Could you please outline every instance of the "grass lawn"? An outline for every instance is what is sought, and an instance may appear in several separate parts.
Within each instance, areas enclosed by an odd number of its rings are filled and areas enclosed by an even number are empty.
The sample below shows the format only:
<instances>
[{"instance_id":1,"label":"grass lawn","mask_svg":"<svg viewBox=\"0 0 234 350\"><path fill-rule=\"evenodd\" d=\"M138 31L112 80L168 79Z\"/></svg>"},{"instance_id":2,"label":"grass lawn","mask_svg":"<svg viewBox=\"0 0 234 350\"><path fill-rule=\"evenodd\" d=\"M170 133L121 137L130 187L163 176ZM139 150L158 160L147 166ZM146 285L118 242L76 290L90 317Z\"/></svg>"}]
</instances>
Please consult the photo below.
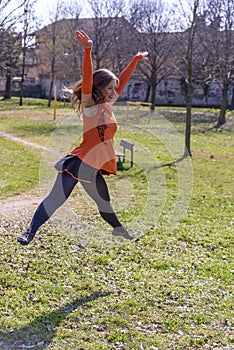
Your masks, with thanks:
<instances>
[{"instance_id":1,"label":"grass lawn","mask_svg":"<svg viewBox=\"0 0 234 350\"><path fill-rule=\"evenodd\" d=\"M9 216L1 215L0 304L0 349L7 349L93 350L105 349L158 349L162 350L175 349L234 349L233 326L233 243L234 221L233 209L234 135L233 116L229 115L226 125L218 130L214 129L215 119L214 114L194 114L192 128L192 159L179 159L183 151L184 129L184 114L182 110L175 113L164 109L152 113L150 126L146 124L147 112L143 113L140 123L135 123L133 111L129 123L125 123L125 107L116 107L115 112L119 125L116 140L123 138L133 141L135 145L134 166L130 169L128 161L116 176L107 178L113 203L121 220L131 230L145 234L137 240L129 243L115 242L109 238L111 231L99 216L96 209L78 186L68 203L43 227L30 245L26 247L18 246L15 239L21 230L27 228L32 212L22 209L22 215L17 217L11 212ZM0 137L1 179L0 196L4 198L27 191L35 186L46 192L53 181L55 174L52 166L58 155L51 152L52 147L62 154L79 140L81 133L81 122L76 120L69 109L60 107L57 120L53 121L51 110L28 104L23 109L6 107L0 100L0 130L47 147L47 151L43 152ZM14 177L16 171L19 177Z\"/></svg>"},{"instance_id":2,"label":"grass lawn","mask_svg":"<svg viewBox=\"0 0 234 350\"><path fill-rule=\"evenodd\" d=\"M0 171L1 182L0 187L0 199L3 198L19 194L30 189L38 184L38 169L40 162L40 155L36 152L32 152L23 146L19 145L12 141L7 141L3 138L0 137L0 160L1 164Z\"/></svg>"}]
</instances>

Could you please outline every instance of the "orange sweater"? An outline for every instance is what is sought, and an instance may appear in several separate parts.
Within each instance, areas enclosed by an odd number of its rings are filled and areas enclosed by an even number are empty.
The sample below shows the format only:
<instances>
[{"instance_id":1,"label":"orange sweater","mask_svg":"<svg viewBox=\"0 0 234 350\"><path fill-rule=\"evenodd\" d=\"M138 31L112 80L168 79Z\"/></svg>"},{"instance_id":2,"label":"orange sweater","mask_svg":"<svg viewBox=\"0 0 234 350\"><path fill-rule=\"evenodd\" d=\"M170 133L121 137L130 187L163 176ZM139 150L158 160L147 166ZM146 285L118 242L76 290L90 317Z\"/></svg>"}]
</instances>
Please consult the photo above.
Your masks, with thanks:
<instances>
[{"instance_id":1,"label":"orange sweater","mask_svg":"<svg viewBox=\"0 0 234 350\"><path fill-rule=\"evenodd\" d=\"M83 113L83 140L81 144L70 152L78 157L87 164L97 169L103 170L108 173L112 174L116 174L116 161L114 147L114 136L117 130L117 123L111 108L112 104L115 102L129 80L138 62L142 58L136 55L120 75L119 78L119 83L115 100L110 103L105 102L101 104L84 108ZM82 81L82 94L92 94L93 75L93 71L91 55L91 49L84 49L84 57L82 71L83 76Z\"/></svg>"}]
</instances>

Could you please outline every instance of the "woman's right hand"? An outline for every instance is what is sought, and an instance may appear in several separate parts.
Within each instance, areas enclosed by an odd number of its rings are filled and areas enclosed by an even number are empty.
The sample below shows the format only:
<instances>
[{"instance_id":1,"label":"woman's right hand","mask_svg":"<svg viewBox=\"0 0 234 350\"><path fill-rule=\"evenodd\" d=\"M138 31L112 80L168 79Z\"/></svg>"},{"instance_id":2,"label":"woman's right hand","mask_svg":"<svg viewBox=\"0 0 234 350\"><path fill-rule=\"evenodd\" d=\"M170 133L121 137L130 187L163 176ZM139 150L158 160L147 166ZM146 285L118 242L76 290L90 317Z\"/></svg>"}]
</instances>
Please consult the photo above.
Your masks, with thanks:
<instances>
[{"instance_id":1,"label":"woman's right hand","mask_svg":"<svg viewBox=\"0 0 234 350\"><path fill-rule=\"evenodd\" d=\"M77 39L84 49L87 48L92 48L93 43L92 41L86 33L82 30L78 30L77 29L76 34Z\"/></svg>"},{"instance_id":2,"label":"woman's right hand","mask_svg":"<svg viewBox=\"0 0 234 350\"><path fill-rule=\"evenodd\" d=\"M149 60L148 56L148 52L146 51L144 52L137 52L139 53L134 56L138 57L139 60Z\"/></svg>"}]
</instances>

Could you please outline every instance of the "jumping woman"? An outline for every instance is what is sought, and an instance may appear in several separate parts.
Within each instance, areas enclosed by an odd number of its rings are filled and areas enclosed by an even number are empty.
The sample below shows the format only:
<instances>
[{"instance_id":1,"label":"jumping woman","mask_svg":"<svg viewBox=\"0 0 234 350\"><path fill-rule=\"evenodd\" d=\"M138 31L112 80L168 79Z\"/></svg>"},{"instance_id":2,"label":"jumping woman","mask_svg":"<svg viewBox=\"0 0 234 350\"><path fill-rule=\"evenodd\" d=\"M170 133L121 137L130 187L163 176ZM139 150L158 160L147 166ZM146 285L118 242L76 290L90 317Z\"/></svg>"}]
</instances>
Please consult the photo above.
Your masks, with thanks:
<instances>
[{"instance_id":1,"label":"jumping woman","mask_svg":"<svg viewBox=\"0 0 234 350\"><path fill-rule=\"evenodd\" d=\"M117 129L117 123L111 107L123 90L134 71L138 61L146 59L146 53L140 53L136 54L128 65L123 71L118 78L110 71L106 69L100 69L93 72L92 59L92 48L93 44L88 35L82 30L77 30L76 36L84 51L82 70L82 80L75 83L71 92L71 102L72 106L77 113L81 115L83 122L83 139L80 145L72 150L71 152L56 163L55 167L58 172L53 188L46 198L41 202L35 212L30 225L27 231L18 237L18 242L25 245L31 242L37 231L68 198L79 181L90 197L94 200L103 219L113 227L112 236L120 236L130 240L134 238L119 221L110 203L110 196L104 175L116 174L116 162L113 139Z\"/></svg>"}]
</instances>

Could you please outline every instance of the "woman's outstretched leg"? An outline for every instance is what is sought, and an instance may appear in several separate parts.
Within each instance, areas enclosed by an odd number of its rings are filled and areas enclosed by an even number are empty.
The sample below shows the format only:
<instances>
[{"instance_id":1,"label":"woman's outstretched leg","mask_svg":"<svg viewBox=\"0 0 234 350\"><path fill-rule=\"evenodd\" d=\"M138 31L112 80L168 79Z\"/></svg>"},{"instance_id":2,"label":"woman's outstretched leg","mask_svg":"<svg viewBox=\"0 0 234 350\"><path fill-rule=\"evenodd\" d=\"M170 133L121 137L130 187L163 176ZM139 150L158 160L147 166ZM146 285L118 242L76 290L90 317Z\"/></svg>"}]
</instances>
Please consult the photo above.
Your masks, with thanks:
<instances>
[{"instance_id":1,"label":"woman's outstretched leg","mask_svg":"<svg viewBox=\"0 0 234 350\"><path fill-rule=\"evenodd\" d=\"M127 239L134 239L122 225L116 215L115 212L110 203L110 197L107 185L105 180L99 171L96 178L96 183L85 183L81 182L83 187L88 194L96 203L98 207L99 212L103 219L113 227L113 235L118 236L122 236Z\"/></svg>"},{"instance_id":2,"label":"woman's outstretched leg","mask_svg":"<svg viewBox=\"0 0 234 350\"><path fill-rule=\"evenodd\" d=\"M29 228L26 233L22 234L18 239L18 242L22 244L28 244L32 240L40 226L42 226L53 214L67 199L69 197L78 181L71 177L68 173L64 172L58 174L53 187L51 191L47 197L42 201L36 210L33 217Z\"/></svg>"}]
</instances>

